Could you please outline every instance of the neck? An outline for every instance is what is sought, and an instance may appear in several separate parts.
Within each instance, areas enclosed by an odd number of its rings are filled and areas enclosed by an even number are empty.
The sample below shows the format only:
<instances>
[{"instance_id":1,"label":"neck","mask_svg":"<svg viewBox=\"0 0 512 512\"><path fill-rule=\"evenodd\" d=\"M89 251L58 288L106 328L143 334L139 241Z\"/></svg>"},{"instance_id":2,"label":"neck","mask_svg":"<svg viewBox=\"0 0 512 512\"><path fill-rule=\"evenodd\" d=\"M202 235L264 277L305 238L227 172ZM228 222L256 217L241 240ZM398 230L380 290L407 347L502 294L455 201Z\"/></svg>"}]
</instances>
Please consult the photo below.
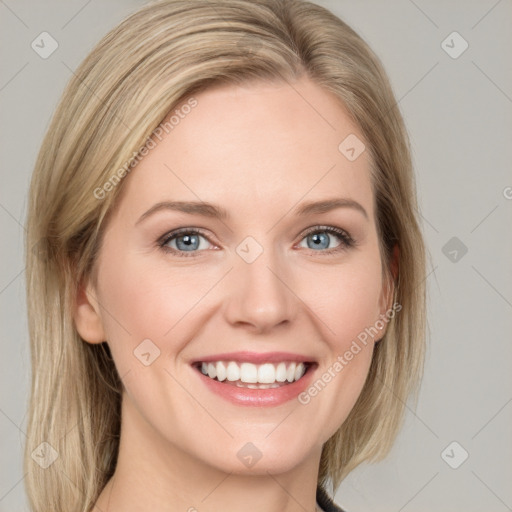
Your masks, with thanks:
<instances>
[{"instance_id":1,"label":"neck","mask_svg":"<svg viewBox=\"0 0 512 512\"><path fill-rule=\"evenodd\" d=\"M122 409L122 424L118 458L115 473L102 491L92 512L129 512L141 510L156 512L184 511L191 512L212 512L220 510L224 512L259 512L263 510L267 512L314 512L316 508L316 489L321 450L312 454L298 465L285 472L273 473L271 468L261 468L257 471L241 473L219 469L191 455L155 431L136 410L124 394Z\"/></svg>"}]
</instances>

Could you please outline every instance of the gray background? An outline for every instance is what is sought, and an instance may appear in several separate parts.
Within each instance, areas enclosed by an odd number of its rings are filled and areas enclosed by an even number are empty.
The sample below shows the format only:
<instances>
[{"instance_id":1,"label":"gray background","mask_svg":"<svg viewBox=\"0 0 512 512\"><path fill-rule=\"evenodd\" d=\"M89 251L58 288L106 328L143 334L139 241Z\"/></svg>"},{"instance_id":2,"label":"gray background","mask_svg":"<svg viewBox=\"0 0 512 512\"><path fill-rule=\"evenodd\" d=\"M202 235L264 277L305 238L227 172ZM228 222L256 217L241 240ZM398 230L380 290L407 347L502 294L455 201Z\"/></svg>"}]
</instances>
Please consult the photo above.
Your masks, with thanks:
<instances>
[{"instance_id":1,"label":"gray background","mask_svg":"<svg viewBox=\"0 0 512 512\"><path fill-rule=\"evenodd\" d=\"M383 60L412 140L423 229L432 259L427 278L429 297L429 333L426 372L417 408L409 404L405 425L390 456L380 463L363 465L346 478L336 494L336 500L350 512L451 511L512 511L512 393L510 365L512 361L512 230L512 69L510 53L512 46L512 4L510 0L450 1L433 0L352 1L318 0L355 28ZM24 288L23 236L29 180L41 140L65 83L96 41L129 13L143 4L143 0L0 1L0 49L2 60L0 83L1 137L1 164L0 213L2 257L0 271L1 333L0 380L0 511L27 511L21 461L30 370ZM31 42L45 30L59 42L57 51L44 60L31 47ZM458 58L448 55L462 49L463 40L447 36L456 30L470 46ZM470 455L457 469L451 468L461 462L465 451Z\"/></svg>"}]
</instances>

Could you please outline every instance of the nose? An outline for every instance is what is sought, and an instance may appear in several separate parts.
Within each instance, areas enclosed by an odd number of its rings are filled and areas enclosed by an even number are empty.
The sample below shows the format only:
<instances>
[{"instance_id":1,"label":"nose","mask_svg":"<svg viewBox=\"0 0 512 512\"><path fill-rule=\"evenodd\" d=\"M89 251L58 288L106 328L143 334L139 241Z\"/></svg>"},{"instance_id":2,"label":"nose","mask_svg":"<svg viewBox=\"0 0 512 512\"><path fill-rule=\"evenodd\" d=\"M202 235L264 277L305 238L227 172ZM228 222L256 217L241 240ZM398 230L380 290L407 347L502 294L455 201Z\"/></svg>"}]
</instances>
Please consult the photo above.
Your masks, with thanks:
<instances>
[{"instance_id":1,"label":"nose","mask_svg":"<svg viewBox=\"0 0 512 512\"><path fill-rule=\"evenodd\" d=\"M279 326L282 327L293 322L298 310L300 301L293 291L293 284L291 280L291 274L285 262L280 261L272 255L270 250L265 250L255 261L249 263L236 256L234 267L230 273L226 291L225 314L227 321L234 326L245 327L255 333L266 333Z\"/></svg>"}]
</instances>

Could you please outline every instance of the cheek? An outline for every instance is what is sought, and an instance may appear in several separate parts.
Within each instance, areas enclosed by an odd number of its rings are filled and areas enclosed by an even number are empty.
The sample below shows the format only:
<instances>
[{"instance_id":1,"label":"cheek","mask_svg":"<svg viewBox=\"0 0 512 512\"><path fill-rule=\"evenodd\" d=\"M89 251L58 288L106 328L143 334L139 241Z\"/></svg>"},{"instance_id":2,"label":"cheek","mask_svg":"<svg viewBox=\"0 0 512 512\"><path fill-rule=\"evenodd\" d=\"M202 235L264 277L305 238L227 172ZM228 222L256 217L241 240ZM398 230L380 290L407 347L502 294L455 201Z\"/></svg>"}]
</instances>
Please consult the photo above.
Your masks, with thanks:
<instances>
[{"instance_id":1,"label":"cheek","mask_svg":"<svg viewBox=\"0 0 512 512\"><path fill-rule=\"evenodd\" d=\"M194 309L218 279L218 275L199 266L174 268L163 258L148 264L149 258L129 254L121 258L106 256L102 261L99 271L100 293L99 297L103 313L102 317L109 344L113 345L113 350L126 359L123 353L130 355L143 340L150 339L162 352L169 348L169 341L172 340L172 352L177 353L187 341L176 336L188 324L187 320L194 317Z\"/></svg>"},{"instance_id":2,"label":"cheek","mask_svg":"<svg viewBox=\"0 0 512 512\"><path fill-rule=\"evenodd\" d=\"M381 296L381 276L380 259L371 256L351 265L343 266L331 272L320 281L316 293L310 294L309 301L311 307L325 325L325 338L336 352L344 351L350 346L350 342L375 324L380 314L379 304Z\"/></svg>"}]
</instances>

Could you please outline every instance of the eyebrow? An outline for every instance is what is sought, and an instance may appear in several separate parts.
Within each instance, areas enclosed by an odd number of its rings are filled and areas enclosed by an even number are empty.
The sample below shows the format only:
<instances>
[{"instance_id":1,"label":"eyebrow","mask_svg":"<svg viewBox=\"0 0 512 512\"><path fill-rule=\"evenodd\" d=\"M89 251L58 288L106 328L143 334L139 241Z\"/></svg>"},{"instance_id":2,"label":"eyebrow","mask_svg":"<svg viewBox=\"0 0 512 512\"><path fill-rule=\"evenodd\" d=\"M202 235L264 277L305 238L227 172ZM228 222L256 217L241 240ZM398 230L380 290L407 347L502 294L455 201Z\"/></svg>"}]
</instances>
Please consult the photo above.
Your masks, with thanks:
<instances>
[{"instance_id":1,"label":"eyebrow","mask_svg":"<svg viewBox=\"0 0 512 512\"><path fill-rule=\"evenodd\" d=\"M297 207L294 211L295 215L300 216L311 214L319 214L328 212L338 208L352 208L361 213L368 221L369 219L368 213L362 205L356 201L348 198L334 198L325 200L309 202Z\"/></svg>"},{"instance_id":2,"label":"eyebrow","mask_svg":"<svg viewBox=\"0 0 512 512\"><path fill-rule=\"evenodd\" d=\"M156 204L148 210L136 221L136 226L146 218L161 210L170 210L212 218L217 218L223 220L227 220L230 216L227 210L221 207L206 202L184 201L164 201ZM356 201L348 198L333 198L320 201L314 201L302 204L293 210L294 215L299 216L305 216L311 214L322 214L340 208L352 208L361 213L369 221L369 217L363 206Z\"/></svg>"}]
</instances>

